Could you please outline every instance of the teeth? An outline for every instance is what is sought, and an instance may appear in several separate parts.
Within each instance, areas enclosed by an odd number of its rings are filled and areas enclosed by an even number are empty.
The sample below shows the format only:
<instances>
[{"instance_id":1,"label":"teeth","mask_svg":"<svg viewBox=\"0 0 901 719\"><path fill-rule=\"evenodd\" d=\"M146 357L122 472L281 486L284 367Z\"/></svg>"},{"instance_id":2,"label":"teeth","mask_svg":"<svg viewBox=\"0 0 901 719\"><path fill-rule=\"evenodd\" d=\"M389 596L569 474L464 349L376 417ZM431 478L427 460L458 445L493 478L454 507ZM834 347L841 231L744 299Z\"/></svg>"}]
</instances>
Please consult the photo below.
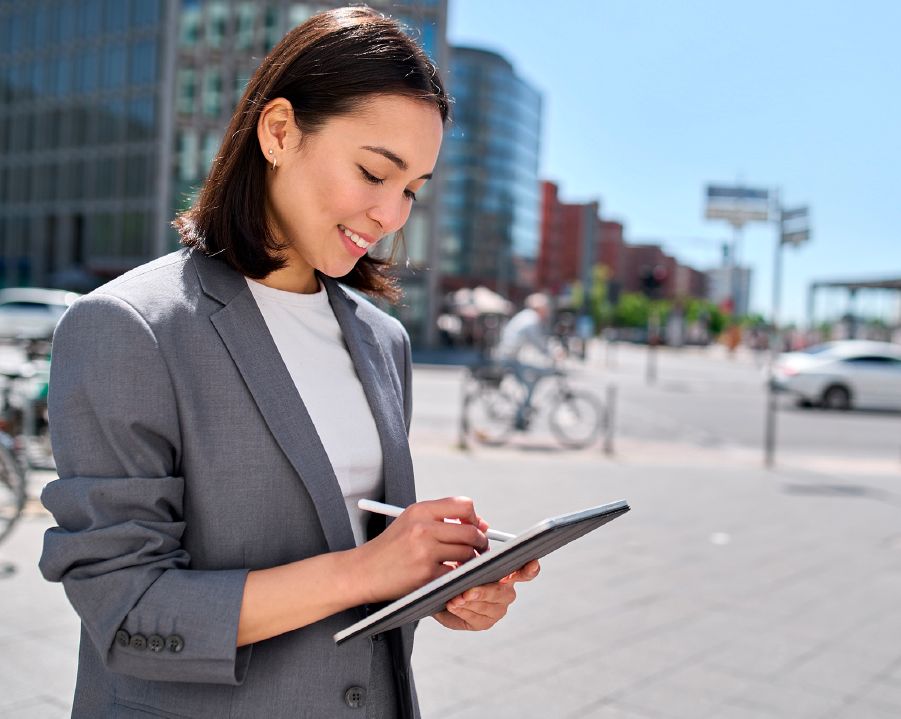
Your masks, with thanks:
<instances>
[{"instance_id":1,"label":"teeth","mask_svg":"<svg viewBox=\"0 0 901 719\"><path fill-rule=\"evenodd\" d=\"M362 249L366 249L371 245L367 242L358 235L354 233L342 225L339 225L339 227L348 238L356 245Z\"/></svg>"}]
</instances>

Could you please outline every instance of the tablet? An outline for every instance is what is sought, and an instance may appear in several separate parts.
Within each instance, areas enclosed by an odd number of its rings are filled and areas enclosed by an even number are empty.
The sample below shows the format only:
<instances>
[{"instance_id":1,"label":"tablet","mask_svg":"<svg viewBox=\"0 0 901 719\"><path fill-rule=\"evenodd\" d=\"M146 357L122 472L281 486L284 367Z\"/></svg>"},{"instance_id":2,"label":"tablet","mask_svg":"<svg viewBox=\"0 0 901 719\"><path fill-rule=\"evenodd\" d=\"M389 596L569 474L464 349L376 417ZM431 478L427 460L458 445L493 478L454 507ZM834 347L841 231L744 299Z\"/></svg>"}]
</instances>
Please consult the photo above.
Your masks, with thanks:
<instances>
[{"instance_id":1,"label":"tablet","mask_svg":"<svg viewBox=\"0 0 901 719\"><path fill-rule=\"evenodd\" d=\"M368 637L426 617L443 610L449 600L470 588L497 581L515 571L533 559L539 559L628 511L629 506L625 499L610 503L543 520L498 548L494 548L397 600L334 635L337 645L360 636Z\"/></svg>"}]
</instances>

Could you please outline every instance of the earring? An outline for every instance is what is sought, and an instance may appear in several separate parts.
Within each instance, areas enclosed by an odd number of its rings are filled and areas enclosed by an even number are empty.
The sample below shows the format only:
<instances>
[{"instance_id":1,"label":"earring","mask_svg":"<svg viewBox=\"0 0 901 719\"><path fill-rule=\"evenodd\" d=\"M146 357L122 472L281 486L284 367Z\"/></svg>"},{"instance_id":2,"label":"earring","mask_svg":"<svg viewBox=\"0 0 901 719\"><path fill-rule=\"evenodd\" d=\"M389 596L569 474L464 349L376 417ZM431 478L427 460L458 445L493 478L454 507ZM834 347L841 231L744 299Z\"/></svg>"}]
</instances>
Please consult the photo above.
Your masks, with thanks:
<instances>
[{"instance_id":1,"label":"earring","mask_svg":"<svg viewBox=\"0 0 901 719\"><path fill-rule=\"evenodd\" d=\"M276 171L277 163L277 159L274 155L274 151L271 147L268 151L271 157L272 155L272 169Z\"/></svg>"}]
</instances>

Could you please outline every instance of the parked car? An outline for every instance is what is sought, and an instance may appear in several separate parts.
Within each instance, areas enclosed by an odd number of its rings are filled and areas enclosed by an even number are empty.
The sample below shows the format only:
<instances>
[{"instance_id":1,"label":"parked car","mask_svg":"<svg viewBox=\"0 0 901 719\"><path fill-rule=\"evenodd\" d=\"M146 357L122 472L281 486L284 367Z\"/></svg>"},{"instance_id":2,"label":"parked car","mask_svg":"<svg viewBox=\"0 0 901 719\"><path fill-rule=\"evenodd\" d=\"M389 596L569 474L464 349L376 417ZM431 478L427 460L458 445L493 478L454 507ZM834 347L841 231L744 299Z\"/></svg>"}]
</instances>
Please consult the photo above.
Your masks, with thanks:
<instances>
[{"instance_id":1,"label":"parked car","mask_svg":"<svg viewBox=\"0 0 901 719\"><path fill-rule=\"evenodd\" d=\"M885 342L854 340L844 340L817 345L802 351L786 353L779 356L774 367L773 382L776 389L793 393L802 405L816 405L831 409L870 408L882 408L901 409L901 345Z\"/></svg>"},{"instance_id":2,"label":"parked car","mask_svg":"<svg viewBox=\"0 0 901 719\"><path fill-rule=\"evenodd\" d=\"M77 293L54 289L21 287L0 290L0 339L37 339L50 337L63 314L79 295Z\"/></svg>"}]
</instances>

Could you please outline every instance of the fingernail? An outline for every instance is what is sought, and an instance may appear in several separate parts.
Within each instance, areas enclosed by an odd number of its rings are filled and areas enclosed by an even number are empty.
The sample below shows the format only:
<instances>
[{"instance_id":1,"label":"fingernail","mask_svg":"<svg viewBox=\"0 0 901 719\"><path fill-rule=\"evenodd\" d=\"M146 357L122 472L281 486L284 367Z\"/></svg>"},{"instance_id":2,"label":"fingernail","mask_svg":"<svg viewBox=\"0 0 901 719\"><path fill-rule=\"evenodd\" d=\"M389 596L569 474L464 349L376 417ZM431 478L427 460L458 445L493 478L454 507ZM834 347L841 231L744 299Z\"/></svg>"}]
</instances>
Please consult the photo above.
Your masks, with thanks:
<instances>
[{"instance_id":1,"label":"fingernail","mask_svg":"<svg viewBox=\"0 0 901 719\"><path fill-rule=\"evenodd\" d=\"M478 600L481 597L480 592L476 591L474 591L469 595L469 599L472 601Z\"/></svg>"}]
</instances>

